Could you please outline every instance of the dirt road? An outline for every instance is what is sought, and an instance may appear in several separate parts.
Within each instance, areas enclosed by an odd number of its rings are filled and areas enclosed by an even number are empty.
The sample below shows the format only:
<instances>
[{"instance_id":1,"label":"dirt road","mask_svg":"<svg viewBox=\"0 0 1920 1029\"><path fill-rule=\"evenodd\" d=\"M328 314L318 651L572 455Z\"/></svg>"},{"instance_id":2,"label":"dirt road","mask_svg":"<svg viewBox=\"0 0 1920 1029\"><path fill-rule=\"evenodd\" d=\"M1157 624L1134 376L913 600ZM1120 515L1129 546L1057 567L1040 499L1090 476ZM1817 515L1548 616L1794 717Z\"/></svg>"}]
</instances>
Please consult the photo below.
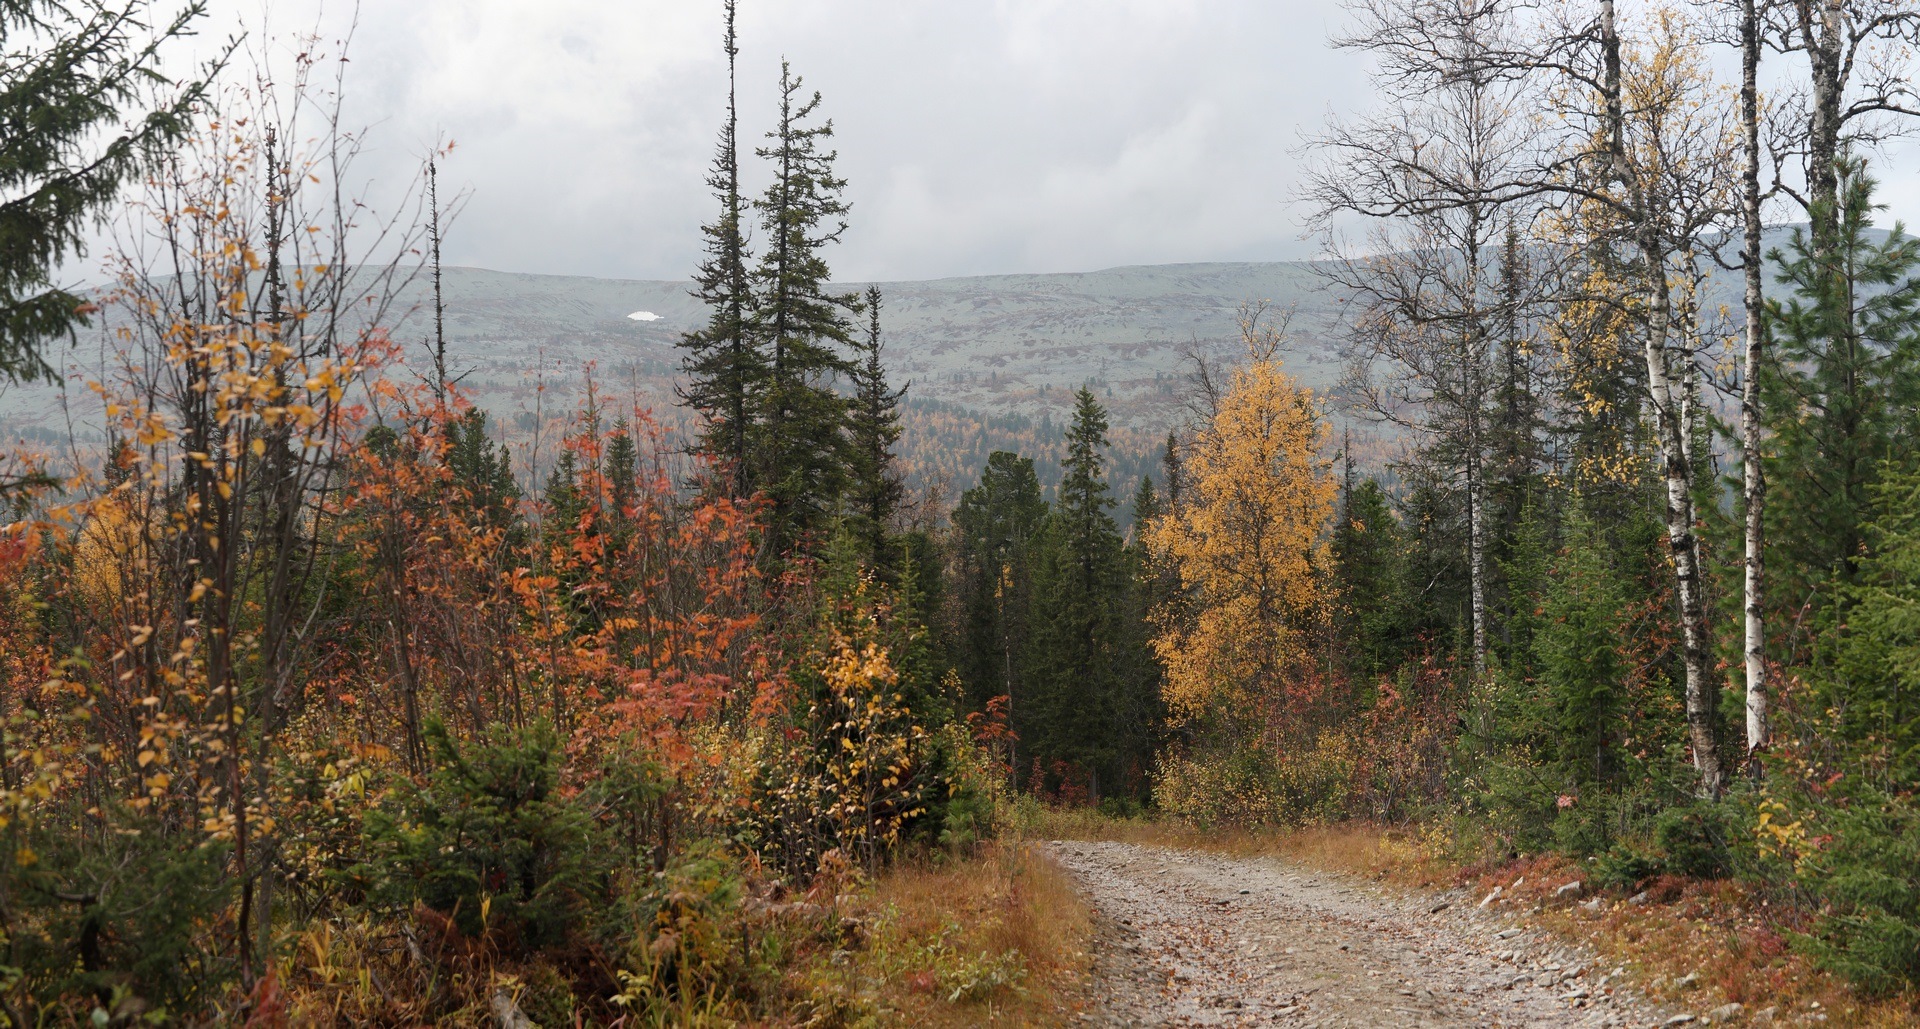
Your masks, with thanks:
<instances>
[{"instance_id":1,"label":"dirt road","mask_svg":"<svg viewBox=\"0 0 1920 1029\"><path fill-rule=\"evenodd\" d=\"M1058 860L1074 874L1100 916L1095 968L1101 1007L1091 1018L1104 1025L1431 1026L1652 1026L1685 1023L1627 995L1614 980L1618 974L1516 921L1480 913L1473 897L1402 894L1359 880L1316 872L1269 859L1237 859L1199 852L1113 843L1053 843Z\"/></svg>"}]
</instances>

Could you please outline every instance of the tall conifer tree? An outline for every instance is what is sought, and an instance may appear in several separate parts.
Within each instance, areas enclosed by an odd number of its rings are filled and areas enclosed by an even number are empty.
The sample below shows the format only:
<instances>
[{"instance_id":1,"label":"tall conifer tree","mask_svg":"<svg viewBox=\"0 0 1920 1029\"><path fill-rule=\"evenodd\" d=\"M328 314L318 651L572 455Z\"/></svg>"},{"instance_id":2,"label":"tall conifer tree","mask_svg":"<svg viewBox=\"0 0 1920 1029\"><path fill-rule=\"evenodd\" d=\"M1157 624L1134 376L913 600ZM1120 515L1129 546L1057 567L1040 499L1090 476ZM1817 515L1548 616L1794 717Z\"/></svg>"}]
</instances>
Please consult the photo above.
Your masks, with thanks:
<instances>
[{"instance_id":1,"label":"tall conifer tree","mask_svg":"<svg viewBox=\"0 0 1920 1029\"><path fill-rule=\"evenodd\" d=\"M837 507L846 487L851 456L847 428L847 401L834 389L834 381L855 371L843 350L855 346L849 315L862 307L856 295L830 292L831 272L821 253L845 231L848 206L840 197L846 183L832 172L837 153L821 148L832 136L832 121L811 122L821 102L819 93L805 94L802 79L783 61L778 124L755 154L771 163L774 179L756 205L766 234L765 248L754 276L756 306L750 320L766 368L753 447L754 472L771 503L769 541L773 554L808 545Z\"/></svg>"},{"instance_id":2,"label":"tall conifer tree","mask_svg":"<svg viewBox=\"0 0 1920 1029\"><path fill-rule=\"evenodd\" d=\"M1092 774L1088 787L1095 796L1114 783L1118 755L1115 729L1128 694L1118 644L1122 635L1120 615L1129 593L1122 539L1111 511L1114 506L1105 471L1108 424L1105 411L1088 388L1077 391L1074 419L1067 433L1068 452L1055 508L1047 523L1041 557L1035 572L1029 661L1036 699L1016 725L1025 725L1043 762L1061 761Z\"/></svg>"},{"instance_id":3,"label":"tall conifer tree","mask_svg":"<svg viewBox=\"0 0 1920 1029\"><path fill-rule=\"evenodd\" d=\"M963 622L956 663L970 691L973 708L982 709L991 698L1005 696L1017 716L1028 702L1024 682L1028 604L1031 590L1033 551L1048 509L1032 460L1004 450L991 453L977 485L965 491L953 515L961 552L960 604Z\"/></svg>"},{"instance_id":4,"label":"tall conifer tree","mask_svg":"<svg viewBox=\"0 0 1920 1029\"><path fill-rule=\"evenodd\" d=\"M885 574L892 570L894 562L887 532L904 494L904 486L892 448L901 435L899 403L906 389L890 390L882 361L881 289L870 285L865 297L870 327L861 360L852 373L854 389L849 426L853 454L852 481L849 499L853 527L862 542L869 565Z\"/></svg>"},{"instance_id":5,"label":"tall conifer tree","mask_svg":"<svg viewBox=\"0 0 1920 1029\"><path fill-rule=\"evenodd\" d=\"M1871 238L1875 186L1858 161L1847 161L1839 168L1838 214L1822 211L1822 221L1836 226L1831 240L1797 229L1785 252L1773 252L1787 295L1766 303L1775 359L1764 364L1758 393L1772 439L1763 460L1772 502L1765 509L1767 548L1778 560L1772 572L1774 601L1784 607L1783 620L1832 627L1840 622L1841 601L1866 551L1866 525L1876 517L1873 486L1888 461L1902 456L1914 411L1920 408L1920 240L1906 235L1898 223L1882 241Z\"/></svg>"},{"instance_id":6,"label":"tall conifer tree","mask_svg":"<svg viewBox=\"0 0 1920 1029\"><path fill-rule=\"evenodd\" d=\"M682 364L689 380L678 395L699 414L704 422L698 448L723 467L727 492L735 498L747 497L755 487L751 457L752 423L757 394L762 386L766 369L749 331L753 302L745 224L745 203L740 188L737 136L735 0L726 0L724 48L728 60L729 84L727 115L707 183L722 206L716 221L703 227L707 256L698 267L692 294L710 307L708 324L685 334L678 345L686 352Z\"/></svg>"}]
</instances>

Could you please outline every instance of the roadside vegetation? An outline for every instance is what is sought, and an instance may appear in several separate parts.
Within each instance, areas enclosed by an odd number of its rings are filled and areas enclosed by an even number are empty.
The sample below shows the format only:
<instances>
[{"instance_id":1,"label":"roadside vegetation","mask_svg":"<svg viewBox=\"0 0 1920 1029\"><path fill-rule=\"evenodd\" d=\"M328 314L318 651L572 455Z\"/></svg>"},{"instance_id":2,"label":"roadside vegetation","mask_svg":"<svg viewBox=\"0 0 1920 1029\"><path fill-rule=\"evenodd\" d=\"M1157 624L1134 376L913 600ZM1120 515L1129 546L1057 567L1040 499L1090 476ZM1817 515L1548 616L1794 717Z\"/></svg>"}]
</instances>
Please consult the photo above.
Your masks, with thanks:
<instances>
[{"instance_id":1,"label":"roadside vegetation","mask_svg":"<svg viewBox=\"0 0 1920 1029\"><path fill-rule=\"evenodd\" d=\"M1023 808L1029 831L1055 839L1115 842L1216 852L1239 858L1265 858L1374 881L1426 895L1452 893L1461 907L1486 902L1485 909L1590 948L1601 966L1625 968L1623 982L1674 1009L1704 1011L1739 1002L1745 1020L1771 1006L1782 1024L1815 1022L1837 1026L1886 1027L1911 1025L1914 1013L1910 995L1872 996L1819 965L1793 943L1811 922L1808 910L1781 906L1765 890L1739 880L1663 876L1631 894L1624 887L1595 884L1590 866L1557 853L1489 857L1484 838L1458 839L1438 825L1386 825L1350 820L1333 824L1251 828L1207 827L1168 817L1106 815L1089 809ZM1585 887L1576 895L1555 895L1558 889L1576 881Z\"/></svg>"},{"instance_id":2,"label":"roadside vegetation","mask_svg":"<svg viewBox=\"0 0 1920 1029\"><path fill-rule=\"evenodd\" d=\"M764 136L742 137L731 89L709 180L715 205L693 286L710 319L682 339L685 434L594 384L576 411L537 411L518 451L465 396L441 326L439 150L395 215L347 192L362 139L339 122L345 55L311 39L244 76L212 66L170 84L153 55L191 24L50 0L0 0L9 123L46 127L6 143L7 217L29 243L0 258L0 376L45 376L52 346L85 331L105 355L82 386L99 403L101 439L0 458L0 1017L8 1024L1020 1024L1068 1019L1088 991L1090 916L1031 839L1088 833L1260 851L1487 895L1634 963L1651 991L1691 989L1872 1026L1913 1016L1920 967L1920 243L1879 220L1870 142L1907 102L1901 62L1920 15L1897 3L1707 9L1510 3L1363 2L1347 45L1374 59L1381 108L1314 141L1327 164L1308 192L1329 225L1360 219L1378 234L1323 264L1351 373L1331 396L1288 377L1286 313L1248 305L1237 359L1196 365L1157 472L1117 497L1113 426L1092 387L1078 389L1052 489L1029 456L995 451L960 496L910 496L896 456L905 390L888 377L885 296L837 291L828 260L850 214L821 97L784 65ZM1769 107L1714 77L1725 28L1748 60L1791 61L1806 90ZM106 288L81 298L49 281L98 216L118 225ZM394 299L415 276L435 282L431 338L396 339ZM1358 466L1349 433L1386 423L1405 445L1386 467ZM1805 217L1769 257L1759 251L1762 207ZM1744 273L1741 320L1716 300L1716 265Z\"/></svg>"}]
</instances>

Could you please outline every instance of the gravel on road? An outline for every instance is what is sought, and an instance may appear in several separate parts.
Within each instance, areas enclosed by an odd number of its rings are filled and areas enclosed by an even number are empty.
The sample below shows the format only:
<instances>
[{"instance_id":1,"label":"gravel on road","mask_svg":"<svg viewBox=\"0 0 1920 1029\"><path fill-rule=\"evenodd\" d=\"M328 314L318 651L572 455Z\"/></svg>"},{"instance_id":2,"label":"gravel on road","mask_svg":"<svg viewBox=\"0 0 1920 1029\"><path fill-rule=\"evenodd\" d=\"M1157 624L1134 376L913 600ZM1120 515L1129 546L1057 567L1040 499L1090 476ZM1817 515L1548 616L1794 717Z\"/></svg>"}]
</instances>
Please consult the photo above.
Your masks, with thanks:
<instances>
[{"instance_id":1,"label":"gravel on road","mask_svg":"<svg viewBox=\"0 0 1920 1029\"><path fill-rule=\"evenodd\" d=\"M1068 841L1049 844L1055 858L1074 875L1098 917L1094 960L1096 1008L1082 1017L1097 1024L1119 1026L1215 1026L1268 1025L1312 1027L1459 1026L1603 1027L1680 1025L1694 1020L1661 1011L1630 994L1618 980L1622 970L1600 968L1582 951L1510 917L1478 911L1475 899L1461 894L1405 893L1354 877L1331 874L1268 858L1239 859L1206 852L1118 843Z\"/></svg>"}]
</instances>

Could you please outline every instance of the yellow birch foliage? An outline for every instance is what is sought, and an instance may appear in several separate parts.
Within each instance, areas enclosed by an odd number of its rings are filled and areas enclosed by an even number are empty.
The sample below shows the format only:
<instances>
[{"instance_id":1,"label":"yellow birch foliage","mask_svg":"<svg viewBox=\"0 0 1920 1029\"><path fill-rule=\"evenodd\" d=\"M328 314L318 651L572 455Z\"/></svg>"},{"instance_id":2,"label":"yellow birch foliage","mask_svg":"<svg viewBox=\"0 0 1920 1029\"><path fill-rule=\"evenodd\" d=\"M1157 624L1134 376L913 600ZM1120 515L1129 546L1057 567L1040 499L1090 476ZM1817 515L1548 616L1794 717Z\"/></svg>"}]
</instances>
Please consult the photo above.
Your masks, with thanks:
<instances>
[{"instance_id":1,"label":"yellow birch foliage","mask_svg":"<svg viewBox=\"0 0 1920 1029\"><path fill-rule=\"evenodd\" d=\"M1267 728L1293 708L1299 683L1288 683L1306 649L1309 632L1329 606L1327 525L1333 512L1336 487L1327 462L1319 455L1324 431L1313 395L1297 386L1273 360L1256 352L1254 361L1237 370L1213 420L1189 449L1186 465L1190 485L1183 504L1148 528L1149 545L1177 568L1187 598L1186 617L1170 611L1159 612L1155 648L1166 669L1165 699L1178 717L1257 716Z\"/></svg>"}]
</instances>

